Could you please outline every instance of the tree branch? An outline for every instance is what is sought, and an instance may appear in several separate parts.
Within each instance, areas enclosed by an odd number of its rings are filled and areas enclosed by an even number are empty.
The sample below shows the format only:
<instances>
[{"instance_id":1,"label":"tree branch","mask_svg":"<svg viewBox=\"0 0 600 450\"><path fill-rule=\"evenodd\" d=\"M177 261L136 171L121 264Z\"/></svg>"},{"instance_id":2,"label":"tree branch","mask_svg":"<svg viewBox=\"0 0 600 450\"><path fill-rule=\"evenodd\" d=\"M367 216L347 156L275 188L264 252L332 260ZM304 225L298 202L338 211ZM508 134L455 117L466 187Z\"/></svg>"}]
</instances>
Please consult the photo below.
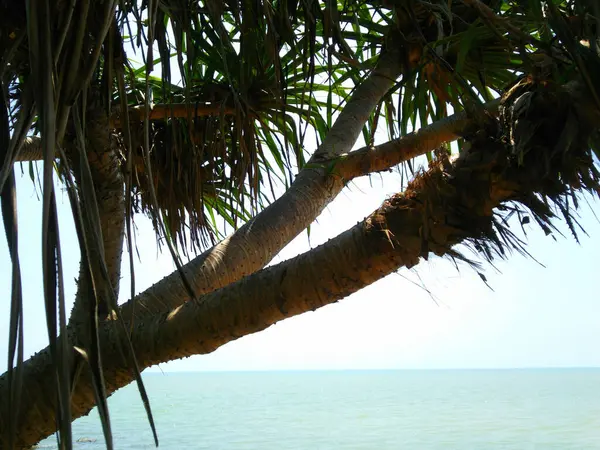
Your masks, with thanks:
<instances>
[{"instance_id":1,"label":"tree branch","mask_svg":"<svg viewBox=\"0 0 600 450\"><path fill-rule=\"evenodd\" d=\"M208 116L235 115L237 108L218 103L189 104L183 103L174 103L172 104L159 104L153 105L150 111L149 120L163 120L167 118L194 118ZM145 106L142 105L128 108L130 122L144 122ZM110 123L111 128L116 129L121 128L121 122L118 108L111 118Z\"/></svg>"},{"instance_id":2,"label":"tree branch","mask_svg":"<svg viewBox=\"0 0 600 450\"><path fill-rule=\"evenodd\" d=\"M219 104L205 104L201 105L187 104L158 104L153 106L150 113L150 120L158 120L166 118L182 118L207 116L231 115L235 113L235 109L230 107L226 107ZM42 154L41 141L39 136L31 136L26 138L17 155L16 161L21 162L42 160ZM131 122L142 122L144 119L144 107L140 106L138 107L130 107L129 112ZM118 108L110 119L109 123L110 129L119 129L121 126L120 115Z\"/></svg>"},{"instance_id":3,"label":"tree branch","mask_svg":"<svg viewBox=\"0 0 600 450\"><path fill-rule=\"evenodd\" d=\"M30 136L25 139L16 157L16 161L20 162L35 161L42 160L42 147L41 140L39 136Z\"/></svg>"},{"instance_id":4,"label":"tree branch","mask_svg":"<svg viewBox=\"0 0 600 450\"><path fill-rule=\"evenodd\" d=\"M410 182L405 192L394 196L362 222L319 247L287 261L260 271L233 284L138 324L133 333L137 354L145 366L193 355L209 353L226 343L248 334L260 331L279 321L335 302L382 278L401 267L412 267L432 254L465 259L452 247L465 241L485 259L506 258L512 250L523 251L523 242L511 233L503 219L495 217L495 208L512 201L511 210L527 211L545 230L556 216L552 205L566 214L567 224L572 222L569 200L576 189L599 194L600 174L589 146L589 135L599 124L594 120L599 111L590 109L590 100L572 94L572 100L540 89L529 106L523 106L523 91L506 97L516 104L506 104L503 126L495 121L481 127L454 162L442 158L431 165L428 171ZM558 111L551 119L543 114L549 109ZM568 132L570 137L557 143Z\"/></svg>"},{"instance_id":5,"label":"tree branch","mask_svg":"<svg viewBox=\"0 0 600 450\"><path fill-rule=\"evenodd\" d=\"M508 18L499 16L488 6L479 0L462 0L462 3L470 7L475 9L483 20L493 25L497 25L503 28L511 35L518 38L523 43L528 43L540 48L540 42L532 36L511 23Z\"/></svg>"},{"instance_id":6,"label":"tree branch","mask_svg":"<svg viewBox=\"0 0 600 450\"><path fill-rule=\"evenodd\" d=\"M322 156L320 162L307 164L313 175L316 167L322 172L315 171L323 177L315 182L330 187L332 196L351 179L374 172L388 169L402 162L436 149L442 144L456 140L470 127L476 123L464 112L459 112L398 139L370 148L364 148L330 160L334 165L333 171L328 170L326 161ZM197 293L201 294L226 285L228 280L235 281L238 276L235 270L230 271L230 279L218 282L218 273L223 274L230 266L253 252L248 247L251 243L247 236L253 227L247 226L239 230L236 234L194 260L185 268L191 272L195 266L200 273L196 276L190 272L190 276L201 277L202 286L197 286ZM158 289L150 299L141 294L136 300L136 305L140 308L136 313L137 318L175 308L186 300L185 292L171 296L180 290L178 274L172 274L164 279L165 291ZM494 115L500 101L496 100L486 104L486 110ZM126 320L131 318L131 301L121 307ZM265 265L270 255L258 255L260 259L255 264L254 271L263 260ZM244 271L243 275L253 272L250 266L246 271L242 265L237 268ZM292 186L298 194L301 179ZM247 246L239 255L239 246ZM287 193L280 200L291 197ZM269 208L260 214L268 214ZM238 245L237 251L232 245ZM272 239L267 231L267 238ZM311 200L304 197L303 201Z\"/></svg>"},{"instance_id":7,"label":"tree branch","mask_svg":"<svg viewBox=\"0 0 600 450\"><path fill-rule=\"evenodd\" d=\"M452 246L469 239L486 241L492 230L493 209L505 201L515 200L519 189L509 171L506 179L492 180L491 173L500 173L499 164L491 163L482 168L482 162L494 161L496 155L487 156L466 152L450 169L437 165L411 182L404 193L395 195L362 222L326 243L308 252L274 266L262 270L231 285L184 304L170 312L146 319L135 327L133 337L138 358L145 367L192 355L209 353L232 340L263 330L281 320L334 303L386 276L401 267L413 267L431 254L439 255L454 254ZM469 192L458 188L466 171L475 174L469 180Z\"/></svg>"},{"instance_id":8,"label":"tree branch","mask_svg":"<svg viewBox=\"0 0 600 450\"><path fill-rule=\"evenodd\" d=\"M401 58L393 51L382 56L376 69L359 85L327 135L322 144L288 190L283 195L232 235L188 263L184 269L198 296L227 285L264 267L279 251L313 222L323 210L343 189L345 183L338 177L330 177L325 169L314 162L349 152L374 108L393 85L402 71ZM174 273L164 279L151 295L140 294L137 298L135 316L140 318L170 310L186 302L189 297L182 285L178 274ZM121 307L124 320L129 320L134 313L132 306L133 302L129 301Z\"/></svg>"},{"instance_id":9,"label":"tree branch","mask_svg":"<svg viewBox=\"0 0 600 450\"><path fill-rule=\"evenodd\" d=\"M401 163L434 150L443 144L455 141L464 135L470 127L476 124L476 120L468 117L466 110L447 117L399 138L374 147L365 147L349 153L331 161L333 165L333 173L347 182L355 178L377 172L387 170ZM496 116L499 100L494 100L485 105L485 111Z\"/></svg>"},{"instance_id":10,"label":"tree branch","mask_svg":"<svg viewBox=\"0 0 600 450\"><path fill-rule=\"evenodd\" d=\"M513 144L492 137L505 135L493 129L488 139L483 132L464 150L453 164L444 160L432 165L427 172L416 177L402 194L395 195L361 223L317 248L294 258L263 270L170 311L136 321L132 338L141 368L191 355L209 353L226 343L248 334L260 331L281 320L337 301L402 267L411 267L431 254L461 257L452 246L467 241L486 258L505 257L511 248L521 249L522 243L512 235L501 220L494 220L494 209L504 202L522 202L542 225L554 216L548 204L538 200L540 195L559 201L574 189L596 189L600 181L589 149L585 127L572 128L587 120L581 116L568 116L564 128L576 136L577 141L565 140L566 144L550 152L544 143L550 130L560 136L563 132L560 122L565 116L559 113L553 122L545 122L522 158L515 157ZM46 394L52 392L52 363L47 348L24 363L24 385L28 387L18 419L20 444L30 445L54 431L54 396ZM133 378L119 352L121 337L117 324L109 321L104 324L101 331L106 388L109 393L131 382ZM85 376L73 390L73 419L85 414L94 406L91 383ZM149 297L170 287L168 278L147 290L143 295ZM0 405L9 394L5 375L0 378ZM515 138L519 137L519 128L535 126L514 116ZM531 136L528 132L521 143L530 142ZM0 416L0 428L9 421ZM36 431L21 429L35 424ZM548 109L548 102L540 101L541 107Z\"/></svg>"},{"instance_id":11,"label":"tree branch","mask_svg":"<svg viewBox=\"0 0 600 450\"><path fill-rule=\"evenodd\" d=\"M328 160L322 159L319 167L326 167L328 162L334 165L334 174L341 177L345 181L372 173L387 170L401 163L434 150L444 143L452 142L460 138L474 123L465 110L423 127L416 132L410 133L397 139L372 147L365 147ZM24 144L18 158L19 161L35 160L41 157L41 150L39 138L29 137ZM500 101L494 100L485 105L485 110L494 115Z\"/></svg>"}]
</instances>

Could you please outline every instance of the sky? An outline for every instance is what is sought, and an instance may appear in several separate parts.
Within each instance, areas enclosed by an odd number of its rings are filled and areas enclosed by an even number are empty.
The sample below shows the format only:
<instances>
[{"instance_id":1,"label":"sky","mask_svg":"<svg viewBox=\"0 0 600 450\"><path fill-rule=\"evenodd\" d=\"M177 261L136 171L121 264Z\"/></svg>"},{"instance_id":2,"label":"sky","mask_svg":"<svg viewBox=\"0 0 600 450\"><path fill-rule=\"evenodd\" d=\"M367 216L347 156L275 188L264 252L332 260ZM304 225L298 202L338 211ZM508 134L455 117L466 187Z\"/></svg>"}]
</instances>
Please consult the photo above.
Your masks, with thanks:
<instances>
[{"instance_id":1,"label":"sky","mask_svg":"<svg viewBox=\"0 0 600 450\"><path fill-rule=\"evenodd\" d=\"M600 248L600 224L590 208L583 202L580 221L590 236L581 235L581 246L563 229L565 236L554 240L532 226L528 235L530 252L538 262L515 254L493 266L485 265L488 288L474 270L464 265L457 268L449 260L434 257L411 270L403 269L335 304L285 320L264 331L227 344L210 355L202 355L153 367L152 371L361 369L519 368L524 367L600 367L600 308L598 290L597 252ZM41 278L41 202L24 166L25 175L17 174L21 265L24 277L25 349L27 356L47 345ZM273 262L280 262L310 249L354 225L380 205L383 200L401 188L399 175L394 174L360 179L348 188L325 210L311 230L310 241L305 232L287 246ZM142 262L136 261L136 286L140 292L174 270L168 251L158 254L150 221L138 215L138 246ZM68 300L73 299L79 261L78 247L66 193L62 189L57 194ZM10 264L4 235L0 239L0 285L6 295L0 307L0 335L4 336L0 350L0 371L6 369L10 281ZM129 275L125 263L120 298L125 299L129 290ZM593 209L600 211L600 203L588 198Z\"/></svg>"}]
</instances>

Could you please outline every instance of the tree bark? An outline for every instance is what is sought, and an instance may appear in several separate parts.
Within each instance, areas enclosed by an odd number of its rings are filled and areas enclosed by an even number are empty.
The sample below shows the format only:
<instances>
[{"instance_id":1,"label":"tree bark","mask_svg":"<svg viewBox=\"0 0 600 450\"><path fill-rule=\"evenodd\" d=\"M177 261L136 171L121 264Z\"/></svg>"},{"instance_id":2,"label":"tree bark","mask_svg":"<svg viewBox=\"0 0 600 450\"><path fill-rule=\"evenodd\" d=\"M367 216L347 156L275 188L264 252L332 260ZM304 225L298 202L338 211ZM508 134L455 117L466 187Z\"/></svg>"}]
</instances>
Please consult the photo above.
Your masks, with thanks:
<instances>
[{"instance_id":1,"label":"tree bark","mask_svg":"<svg viewBox=\"0 0 600 450\"><path fill-rule=\"evenodd\" d=\"M153 105L150 111L149 120L162 120L166 118L194 118L208 116L235 115L236 108L225 105L219 102L205 104L161 104ZM145 106L130 107L128 111L130 117L129 119L131 123L139 123L144 121L145 117ZM122 124L117 111L110 120L111 128L121 128Z\"/></svg>"},{"instance_id":2,"label":"tree bark","mask_svg":"<svg viewBox=\"0 0 600 450\"><path fill-rule=\"evenodd\" d=\"M184 268L197 296L225 286L262 268L287 244L310 225L343 188L345 184L339 177L329 177L323 165L314 161L325 160L350 151L374 108L393 85L403 69L401 59L395 51L383 55L377 67L363 83L359 85L328 133L325 140L289 188L283 195L232 235L188 263ZM134 302L126 302L121 309L124 319L129 320L134 316L138 319L171 310L187 301L189 297L181 282L178 273L173 273L156 285L152 295L141 294L135 300L135 313L133 309Z\"/></svg>"},{"instance_id":3,"label":"tree bark","mask_svg":"<svg viewBox=\"0 0 600 450\"><path fill-rule=\"evenodd\" d=\"M86 147L70 154L76 178L82 169L79 162L79 151L85 151L88 159L95 192L103 244L105 262L109 277L110 285L117 299L119 290L121 264L124 236L125 212L124 180L116 150L116 143L111 135L106 117L102 116L89 121L86 127ZM89 320L90 303L93 299L88 298L89 291L89 282L85 265L86 261L81 262L76 296L69 323L70 327L76 330L82 327L86 328ZM109 299L101 298L98 306L100 319L105 318L109 311ZM104 292L104 288L98 290Z\"/></svg>"},{"instance_id":4,"label":"tree bark","mask_svg":"<svg viewBox=\"0 0 600 450\"><path fill-rule=\"evenodd\" d=\"M504 254L493 217L494 209L504 202L521 200L548 185L549 172L531 164L522 165L503 142L485 140L485 145L474 146L463 152L453 165L443 159L410 183L406 191L393 197L362 222L328 242L302 255L261 271L177 308L136 322L132 337L141 368L187 356L212 352L221 345L248 334L260 331L281 320L340 300L403 266L411 267L430 255L458 255L452 246L467 240L483 249L496 248L498 255ZM55 425L51 375L52 366L47 349L29 359L24 366L26 390L19 420L19 445L31 445L53 432ZM101 334L106 385L109 394L132 381L134 376L126 367L119 350L120 336L115 322L105 322ZM90 382L85 377L74 387L72 413L75 418L87 413L95 404ZM147 296L166 289L164 280L146 291ZM0 402L8 394L4 375L0 380ZM540 153L528 157L538 162L545 153L542 148ZM554 164L563 162L564 154L556 154ZM580 155L575 155L574 161L581 162ZM8 421L3 416L0 427Z\"/></svg>"},{"instance_id":5,"label":"tree bark","mask_svg":"<svg viewBox=\"0 0 600 450\"><path fill-rule=\"evenodd\" d=\"M43 159L41 143L41 139L37 136L29 137L25 138L23 143L17 154L16 159L17 162L39 161Z\"/></svg>"},{"instance_id":6,"label":"tree bark","mask_svg":"<svg viewBox=\"0 0 600 450\"><path fill-rule=\"evenodd\" d=\"M403 70L402 61L396 51L384 55L376 68L356 90L327 135L326 139L312 157L305 169L301 170L291 187L281 197L228 238L189 262L184 269L192 283L197 296L222 287L262 268L287 244L310 225L345 186L345 181L330 174L322 162L350 151L372 111L394 83ZM189 297L180 280L179 274L173 272L158 285L153 296L139 295L134 302L130 301L121 306L123 318L129 321L133 316L140 318L167 311L184 303ZM34 140L26 144L20 154L19 159L36 157ZM165 286L166 290L161 290L159 286Z\"/></svg>"},{"instance_id":7,"label":"tree bark","mask_svg":"<svg viewBox=\"0 0 600 450\"><path fill-rule=\"evenodd\" d=\"M477 125L477 120L469 117L466 111L461 111L399 138L371 148L365 147L334 159L330 161L332 175L340 177L345 183L355 178L373 173L387 170L401 163L435 150L445 143L453 142L468 133L469 129ZM485 105L485 111L492 115L497 115L499 100L494 100Z\"/></svg>"}]
</instances>

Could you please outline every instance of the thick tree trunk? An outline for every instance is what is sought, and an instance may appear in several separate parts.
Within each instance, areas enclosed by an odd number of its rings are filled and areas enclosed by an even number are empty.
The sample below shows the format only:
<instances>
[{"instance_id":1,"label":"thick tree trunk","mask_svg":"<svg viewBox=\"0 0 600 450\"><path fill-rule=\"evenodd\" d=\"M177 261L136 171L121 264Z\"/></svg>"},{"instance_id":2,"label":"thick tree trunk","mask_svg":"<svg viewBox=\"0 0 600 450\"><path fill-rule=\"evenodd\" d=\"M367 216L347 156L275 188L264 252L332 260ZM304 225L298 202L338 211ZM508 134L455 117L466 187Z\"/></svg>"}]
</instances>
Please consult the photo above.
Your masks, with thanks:
<instances>
[{"instance_id":1,"label":"thick tree trunk","mask_svg":"<svg viewBox=\"0 0 600 450\"><path fill-rule=\"evenodd\" d=\"M278 321L337 301L404 266L411 267L430 255L456 254L452 247L466 240L486 250L486 258L494 251L502 255L504 242L497 234L503 232L493 220L493 209L503 202L531 199L533 193L552 185L563 162L569 167L575 162L585 169L593 160L578 154L572 157L558 152L549 163L553 170L540 170L539 164L530 164L547 156L544 149L536 148L537 154L528 154L529 164L522 165L504 142L486 140L461 154L454 164L442 161L414 180L403 194L397 194L361 223L323 245L302 255L261 271L173 310L137 321L132 337L140 366L145 367L190 355L207 353L232 340L264 329ZM32 444L54 431L54 410L50 372L52 368L47 349L28 360L24 367L26 391L19 419L19 443L24 446ZM109 393L131 382L134 376L126 369L119 350L119 337L115 323L107 322L102 329L103 355L106 384ZM75 387L73 394L73 418L87 413L95 404L90 382L84 377ZM167 279L145 292L149 297L157 290L168 290ZM4 376L0 380L0 402L7 396L6 380ZM3 417L0 424L8 423Z\"/></svg>"},{"instance_id":2,"label":"thick tree trunk","mask_svg":"<svg viewBox=\"0 0 600 450\"><path fill-rule=\"evenodd\" d=\"M189 262L184 268L198 296L227 285L263 267L286 245L313 222L326 206L341 192L347 180L331 174L326 163L328 159L347 153L351 150L370 114L402 72L402 60L395 51L384 56L378 66L356 90L336 121L321 146L285 194L228 238ZM150 297L141 294L134 302L128 301L121 308L124 319L129 321L133 315L140 318L167 311L182 304L190 298L182 283L178 273L173 273L156 286L155 294ZM20 160L32 159L38 156L34 140L26 142L20 153ZM161 290L160 286L165 286L166 290Z\"/></svg>"},{"instance_id":3,"label":"thick tree trunk","mask_svg":"<svg viewBox=\"0 0 600 450\"><path fill-rule=\"evenodd\" d=\"M477 123L463 111L395 140L372 148L364 148L318 164L326 167L327 171L310 172L315 177L313 183L319 186L330 186L332 195L354 178L370 173L389 169L400 163L434 150L445 143L454 141L462 136ZM254 256L250 246L261 242L258 238L249 240L256 231L251 220L248 225L242 228L231 237L192 261L186 268L190 277L206 281L198 285L206 290L199 290L198 295L228 285L215 275L222 265L238 259ZM141 318L168 311L184 303L188 298L182 288L178 274L173 273L154 285L151 295L146 292L139 294L136 298L136 317ZM277 219L281 219L280 209L268 208L258 215L266 224L277 223ZM295 190L291 193L298 195L309 191L309 186L302 186L300 176L294 184ZM127 321L131 316L132 301L122 305L122 311ZM228 274L231 282L237 281L239 275L244 266ZM486 106L491 113L495 115L498 102L493 102ZM264 240L278 239L264 231ZM210 261L215 261L214 265L216 273L211 273ZM310 202L306 194L297 201ZM259 258L267 259L267 255L258 254ZM289 196L283 195L280 204L284 201ZM225 244L232 241L237 247ZM219 260L219 252L225 252ZM319 205L325 200L318 199ZM288 228L295 225L288 223ZM296 220L295 215L290 221Z\"/></svg>"},{"instance_id":4,"label":"thick tree trunk","mask_svg":"<svg viewBox=\"0 0 600 450\"><path fill-rule=\"evenodd\" d=\"M119 289L122 252L123 248L125 215L124 179L116 149L116 143L111 135L108 122L103 116L88 122L86 129L87 135L86 150L91 173L94 184L103 241L105 261L111 285L115 293L115 298L118 298ZM80 270L77 293L70 319L70 325L87 320L87 295L88 291L87 282L84 277L85 271L82 266ZM41 160L42 156L41 139L34 137L27 137L24 142L18 154L17 161L23 162ZM75 171L77 179L80 169L78 152L68 151L72 167ZM68 148L77 148L76 144L71 142ZM106 312L106 305L101 305L100 310Z\"/></svg>"},{"instance_id":5,"label":"thick tree trunk","mask_svg":"<svg viewBox=\"0 0 600 450\"><path fill-rule=\"evenodd\" d=\"M377 67L363 83L359 85L330 130L322 144L288 190L283 195L232 235L188 263L184 268L197 296L225 286L264 267L279 251L313 222L323 210L341 191L345 184L340 178L327 176L327 168L313 162L349 152L355 143L371 113L402 72L402 61L397 52L393 51L383 55ZM171 310L187 301L189 296L179 278L179 274L173 273L157 284L153 296L139 295L135 302L135 314L132 301L123 305L121 310L125 320L129 320L133 315L138 319Z\"/></svg>"},{"instance_id":6,"label":"thick tree trunk","mask_svg":"<svg viewBox=\"0 0 600 450\"><path fill-rule=\"evenodd\" d=\"M100 117L88 123L86 129L86 148L77 151L86 151L95 192L103 243L104 257L111 287L114 292L115 298L118 298L124 235L125 213L124 180L115 148L116 144L111 134L105 117ZM88 299L89 289L89 282L84 264L88 262L81 262L78 287L69 325L77 330L81 326L87 326L92 299ZM98 305L99 315L101 319L105 317L109 310L107 298L101 298ZM75 152L72 156L72 162L76 178L80 178L79 174L82 169L79 162L79 153ZM104 288L98 290L104 293Z\"/></svg>"}]
</instances>

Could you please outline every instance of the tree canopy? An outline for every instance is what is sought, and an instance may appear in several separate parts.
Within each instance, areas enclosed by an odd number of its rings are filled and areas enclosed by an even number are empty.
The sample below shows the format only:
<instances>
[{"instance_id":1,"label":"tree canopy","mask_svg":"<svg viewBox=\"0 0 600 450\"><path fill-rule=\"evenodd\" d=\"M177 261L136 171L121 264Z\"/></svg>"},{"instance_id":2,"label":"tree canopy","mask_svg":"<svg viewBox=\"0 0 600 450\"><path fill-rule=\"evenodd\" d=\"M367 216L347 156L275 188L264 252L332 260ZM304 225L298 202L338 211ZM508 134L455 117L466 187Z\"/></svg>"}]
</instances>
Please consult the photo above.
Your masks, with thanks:
<instances>
[{"instance_id":1,"label":"tree canopy","mask_svg":"<svg viewBox=\"0 0 600 450\"><path fill-rule=\"evenodd\" d=\"M563 218L576 238L579 227L574 216L581 190L599 194L600 6L596 0L361 0L351 1L311 0L101 0L0 0L0 80L3 99L0 122L0 182L3 220L12 264L9 370L0 379L0 448L27 447L57 430L61 447L71 448L70 422L98 405L108 449L113 447L106 396L136 379L152 425L151 410L139 372L148 366L185 356L210 352L223 344L289 317L337 301L403 266L410 267L432 254L477 263L458 251L455 244L467 244L485 261L527 249L506 223L515 214L523 226L534 222L550 235L554 219ZM34 179L33 162L42 160L42 275L50 346L23 362L23 315L14 165L27 162ZM316 249L273 267L264 268L288 242L308 227L349 182L358 177L396 168L406 174L407 185L365 220ZM167 245L178 271L136 296L134 270L129 301L117 306L122 263L134 267L133 217L140 212L151 217L158 241ZM62 268L61 237L57 219L55 180L67 188L82 253L74 309L67 315ZM388 142L378 145L375 133L386 133ZM428 167L419 167L415 158L425 155ZM130 260L121 262L126 245ZM366 146L355 149L359 137Z\"/></svg>"}]
</instances>

